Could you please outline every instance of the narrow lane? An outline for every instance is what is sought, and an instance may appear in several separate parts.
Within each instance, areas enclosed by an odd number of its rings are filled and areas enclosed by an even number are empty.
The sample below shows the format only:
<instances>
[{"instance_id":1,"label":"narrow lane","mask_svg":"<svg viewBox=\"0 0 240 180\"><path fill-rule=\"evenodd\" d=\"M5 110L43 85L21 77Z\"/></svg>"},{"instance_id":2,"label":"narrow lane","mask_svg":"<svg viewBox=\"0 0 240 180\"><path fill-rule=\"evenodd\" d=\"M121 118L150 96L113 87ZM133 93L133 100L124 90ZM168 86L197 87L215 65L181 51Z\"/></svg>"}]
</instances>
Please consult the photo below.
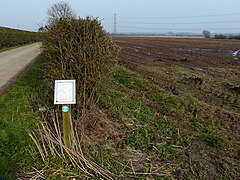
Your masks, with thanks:
<instances>
[{"instance_id":1,"label":"narrow lane","mask_svg":"<svg viewBox=\"0 0 240 180\"><path fill-rule=\"evenodd\" d=\"M26 70L26 69L34 60L41 52L41 44L39 43L35 43L33 44L14 49L0 53L0 94L5 90L17 79L20 74Z\"/></svg>"}]
</instances>

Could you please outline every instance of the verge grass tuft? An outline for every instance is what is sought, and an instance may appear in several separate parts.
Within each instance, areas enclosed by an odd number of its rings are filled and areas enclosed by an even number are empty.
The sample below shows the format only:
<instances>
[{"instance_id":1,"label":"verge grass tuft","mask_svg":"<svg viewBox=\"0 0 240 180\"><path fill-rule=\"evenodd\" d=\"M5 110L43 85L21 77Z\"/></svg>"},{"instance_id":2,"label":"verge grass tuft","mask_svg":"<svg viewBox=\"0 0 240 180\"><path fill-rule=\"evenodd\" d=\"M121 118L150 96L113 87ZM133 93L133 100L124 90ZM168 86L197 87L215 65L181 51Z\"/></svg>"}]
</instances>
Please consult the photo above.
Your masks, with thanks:
<instances>
[{"instance_id":1,"label":"verge grass tuft","mask_svg":"<svg viewBox=\"0 0 240 180\"><path fill-rule=\"evenodd\" d=\"M6 178L6 179L15 177L17 173L18 174L24 173L24 171L31 170L32 166L37 165L39 161L33 161L33 160L29 152L32 150L31 146L32 142L28 136L28 131L35 128L39 122L39 118L38 114L32 110L31 104L31 97L35 88L41 80L42 74L42 64L43 60L40 55L37 62L32 69L27 72L23 77L6 92L0 96L0 105L1 103L0 112L0 173L0 177Z\"/></svg>"}]
</instances>

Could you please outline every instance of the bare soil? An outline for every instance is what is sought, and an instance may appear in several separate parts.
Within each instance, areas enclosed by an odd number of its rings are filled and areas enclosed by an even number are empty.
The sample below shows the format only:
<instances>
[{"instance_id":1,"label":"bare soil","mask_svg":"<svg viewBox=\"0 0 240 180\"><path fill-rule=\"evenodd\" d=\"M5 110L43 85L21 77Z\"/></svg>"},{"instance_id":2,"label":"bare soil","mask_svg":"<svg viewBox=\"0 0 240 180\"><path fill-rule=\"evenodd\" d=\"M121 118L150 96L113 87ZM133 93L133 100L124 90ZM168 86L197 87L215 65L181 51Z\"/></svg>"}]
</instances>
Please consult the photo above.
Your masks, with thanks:
<instances>
[{"instance_id":1,"label":"bare soil","mask_svg":"<svg viewBox=\"0 0 240 180\"><path fill-rule=\"evenodd\" d=\"M233 58L231 52L240 48L240 41L230 40L194 39L188 38L182 39L149 37L145 38L125 37L115 37L114 40L121 48L121 50L118 58L118 62L132 70L137 71L161 85L162 87L171 91L175 94L190 94L209 104L225 108L238 113L240 106L240 60Z\"/></svg>"}]
</instances>

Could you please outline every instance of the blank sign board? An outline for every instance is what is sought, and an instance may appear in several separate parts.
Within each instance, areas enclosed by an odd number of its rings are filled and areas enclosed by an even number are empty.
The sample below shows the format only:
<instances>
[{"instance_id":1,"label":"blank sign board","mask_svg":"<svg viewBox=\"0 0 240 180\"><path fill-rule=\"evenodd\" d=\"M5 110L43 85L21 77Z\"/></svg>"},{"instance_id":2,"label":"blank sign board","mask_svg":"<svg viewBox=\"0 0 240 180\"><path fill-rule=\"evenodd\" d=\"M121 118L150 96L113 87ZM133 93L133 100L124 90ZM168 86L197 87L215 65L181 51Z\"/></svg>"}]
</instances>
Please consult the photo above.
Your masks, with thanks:
<instances>
[{"instance_id":1,"label":"blank sign board","mask_svg":"<svg viewBox=\"0 0 240 180\"><path fill-rule=\"evenodd\" d=\"M74 80L55 80L54 100L54 104L76 104L76 81Z\"/></svg>"}]
</instances>

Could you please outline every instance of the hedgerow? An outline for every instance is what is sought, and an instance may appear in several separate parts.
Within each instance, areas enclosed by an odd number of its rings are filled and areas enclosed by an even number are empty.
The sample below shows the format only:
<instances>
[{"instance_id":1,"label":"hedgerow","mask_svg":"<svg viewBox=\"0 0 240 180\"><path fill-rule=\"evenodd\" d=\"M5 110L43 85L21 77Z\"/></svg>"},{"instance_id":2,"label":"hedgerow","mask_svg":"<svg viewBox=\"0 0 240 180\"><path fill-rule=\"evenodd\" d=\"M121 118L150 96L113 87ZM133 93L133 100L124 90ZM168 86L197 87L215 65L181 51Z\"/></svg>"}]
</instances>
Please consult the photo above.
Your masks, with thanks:
<instances>
[{"instance_id":1,"label":"hedgerow","mask_svg":"<svg viewBox=\"0 0 240 180\"><path fill-rule=\"evenodd\" d=\"M53 21L42 33L43 53L45 56L46 62L44 66L44 90L46 97L45 102L49 100L51 105L53 101L52 93L53 94L53 87L54 80L61 79L69 80L74 79L76 80L77 106L75 106L76 114L81 115L83 110L90 107L98 100L99 96L101 78L115 58L116 47L106 32L101 25L101 22L97 19L88 17L84 19L63 18Z\"/></svg>"},{"instance_id":2,"label":"hedgerow","mask_svg":"<svg viewBox=\"0 0 240 180\"><path fill-rule=\"evenodd\" d=\"M38 33L36 32L25 31L21 30L13 29L8 28L0 27L0 49L6 47L16 46L38 41L39 40Z\"/></svg>"}]
</instances>

